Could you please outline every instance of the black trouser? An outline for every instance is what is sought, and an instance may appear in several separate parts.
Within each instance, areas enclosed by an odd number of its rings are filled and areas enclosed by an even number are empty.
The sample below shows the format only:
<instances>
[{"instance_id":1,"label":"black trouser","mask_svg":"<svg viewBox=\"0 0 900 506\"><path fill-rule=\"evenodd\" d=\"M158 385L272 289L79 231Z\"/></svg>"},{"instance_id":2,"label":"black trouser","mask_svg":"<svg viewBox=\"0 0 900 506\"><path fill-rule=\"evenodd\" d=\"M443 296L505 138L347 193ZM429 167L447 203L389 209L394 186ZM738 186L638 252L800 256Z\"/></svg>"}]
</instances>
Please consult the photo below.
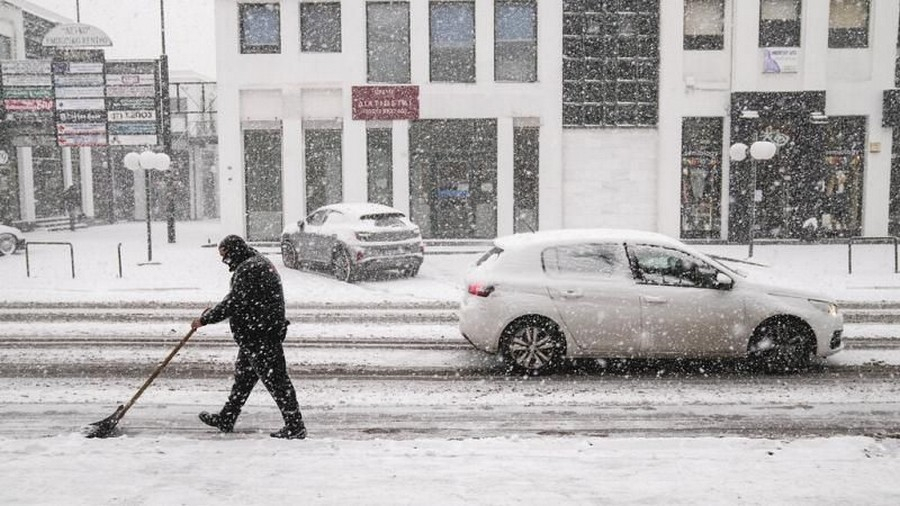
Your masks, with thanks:
<instances>
[{"instance_id":1,"label":"black trouser","mask_svg":"<svg viewBox=\"0 0 900 506\"><path fill-rule=\"evenodd\" d=\"M302 419L294 387L288 374L283 349L281 342L268 342L260 345L240 346L235 365L234 383L227 402L221 412L222 417L235 422L243 406L257 382L261 380L280 410L286 425L294 426Z\"/></svg>"}]
</instances>

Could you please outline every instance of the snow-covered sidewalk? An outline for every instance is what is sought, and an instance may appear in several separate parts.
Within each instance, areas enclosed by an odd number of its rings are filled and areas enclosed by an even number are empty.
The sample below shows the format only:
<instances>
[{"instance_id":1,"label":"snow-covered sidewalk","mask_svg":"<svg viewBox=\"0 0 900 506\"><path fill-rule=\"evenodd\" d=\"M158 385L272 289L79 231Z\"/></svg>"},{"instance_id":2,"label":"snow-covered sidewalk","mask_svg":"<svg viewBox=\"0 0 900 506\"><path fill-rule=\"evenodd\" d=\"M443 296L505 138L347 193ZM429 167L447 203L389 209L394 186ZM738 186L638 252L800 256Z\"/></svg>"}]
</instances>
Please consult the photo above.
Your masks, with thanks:
<instances>
[{"instance_id":1,"label":"snow-covered sidewalk","mask_svg":"<svg viewBox=\"0 0 900 506\"><path fill-rule=\"evenodd\" d=\"M74 231L27 233L29 241L72 243L76 277L72 278L68 246L33 245L27 267L24 252L0 259L0 302L178 302L207 303L219 300L227 291L230 277L213 247L224 234L218 221L178 222L176 244L167 244L165 223L153 222L153 265L139 265L147 262L146 223L134 222L95 226ZM777 280L824 291L843 301L877 301L900 302L900 274L894 274L894 251L892 245L855 245L852 251L852 274L848 273L848 247L844 244L825 245L756 245L753 258L749 258L747 245L697 245L705 253L767 265L762 267L736 262L730 265L749 271L756 271ZM325 274L283 268L277 248L265 248L282 274L287 301L296 304L352 304L455 303L461 298L463 274L479 255L438 248L428 252L419 276L413 279L395 278L365 281L352 285L338 282ZM119 277L119 260L120 243L122 256L122 277Z\"/></svg>"}]
</instances>

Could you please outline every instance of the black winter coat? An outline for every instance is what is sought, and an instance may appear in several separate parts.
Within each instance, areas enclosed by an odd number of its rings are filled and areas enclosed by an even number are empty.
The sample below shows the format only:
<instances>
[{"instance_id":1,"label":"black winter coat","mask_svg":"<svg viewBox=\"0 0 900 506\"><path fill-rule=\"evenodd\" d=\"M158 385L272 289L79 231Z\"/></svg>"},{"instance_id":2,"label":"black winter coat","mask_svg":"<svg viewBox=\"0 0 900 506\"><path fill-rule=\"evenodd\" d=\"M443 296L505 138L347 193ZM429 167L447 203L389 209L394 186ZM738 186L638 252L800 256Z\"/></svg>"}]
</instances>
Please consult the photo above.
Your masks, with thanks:
<instances>
[{"instance_id":1,"label":"black winter coat","mask_svg":"<svg viewBox=\"0 0 900 506\"><path fill-rule=\"evenodd\" d=\"M270 342L283 341L288 323L285 317L285 306L282 286L279 274L272 263L252 248L248 248L247 256L235 260L230 293L217 305L202 316L201 321L204 325L216 323L230 318L230 327L239 346L252 348Z\"/></svg>"}]
</instances>

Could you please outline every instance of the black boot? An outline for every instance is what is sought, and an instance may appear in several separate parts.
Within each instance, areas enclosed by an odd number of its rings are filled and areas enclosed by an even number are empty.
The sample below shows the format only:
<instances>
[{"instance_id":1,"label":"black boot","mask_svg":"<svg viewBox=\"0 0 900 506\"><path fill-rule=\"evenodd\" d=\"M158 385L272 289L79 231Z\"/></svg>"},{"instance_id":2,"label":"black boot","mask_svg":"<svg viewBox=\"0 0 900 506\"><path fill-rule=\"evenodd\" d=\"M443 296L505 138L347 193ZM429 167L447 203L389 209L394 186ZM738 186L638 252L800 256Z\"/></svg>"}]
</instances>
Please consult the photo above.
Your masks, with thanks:
<instances>
[{"instance_id":1,"label":"black boot","mask_svg":"<svg viewBox=\"0 0 900 506\"><path fill-rule=\"evenodd\" d=\"M234 419L226 417L220 414L215 414L204 411L199 414L199 419L205 424L215 428L224 433L228 433L232 432L234 424Z\"/></svg>"},{"instance_id":2,"label":"black boot","mask_svg":"<svg viewBox=\"0 0 900 506\"><path fill-rule=\"evenodd\" d=\"M278 431L270 434L271 437L285 439L305 439L307 435L307 431L304 423L299 413L292 413L284 416L285 420L285 426Z\"/></svg>"}]
</instances>

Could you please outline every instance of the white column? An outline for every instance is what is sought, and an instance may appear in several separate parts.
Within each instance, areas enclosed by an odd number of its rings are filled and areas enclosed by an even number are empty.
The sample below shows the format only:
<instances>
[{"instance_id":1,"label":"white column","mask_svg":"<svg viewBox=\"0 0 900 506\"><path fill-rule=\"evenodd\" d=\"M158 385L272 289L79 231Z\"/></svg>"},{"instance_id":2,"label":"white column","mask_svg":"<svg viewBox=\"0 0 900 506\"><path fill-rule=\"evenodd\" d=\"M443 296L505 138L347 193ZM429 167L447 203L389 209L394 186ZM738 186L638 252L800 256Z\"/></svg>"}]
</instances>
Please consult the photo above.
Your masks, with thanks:
<instances>
[{"instance_id":1,"label":"white column","mask_svg":"<svg viewBox=\"0 0 900 506\"><path fill-rule=\"evenodd\" d=\"M63 173L63 189L73 185L73 175L72 164L71 147L61 147L61 153Z\"/></svg>"},{"instance_id":2,"label":"white column","mask_svg":"<svg viewBox=\"0 0 900 506\"><path fill-rule=\"evenodd\" d=\"M425 83L429 81L429 54L430 49L429 34L429 8L430 2L426 1L409 1L410 17L410 49L411 83Z\"/></svg>"},{"instance_id":3,"label":"white column","mask_svg":"<svg viewBox=\"0 0 900 506\"><path fill-rule=\"evenodd\" d=\"M498 118L497 147L497 236L511 235L514 231L514 122L512 118Z\"/></svg>"},{"instance_id":4,"label":"white column","mask_svg":"<svg viewBox=\"0 0 900 506\"><path fill-rule=\"evenodd\" d=\"M83 214L88 218L95 218L92 158L92 151L90 147L79 148L79 163L81 183L81 205Z\"/></svg>"},{"instance_id":5,"label":"white column","mask_svg":"<svg viewBox=\"0 0 900 506\"><path fill-rule=\"evenodd\" d=\"M682 112L680 107L683 88L683 58L681 42L661 45L660 52L659 123L659 144L656 164L657 168L656 228L658 232L676 238L680 236L681 182L681 160ZM684 6L682 0L667 0L660 3L660 32L663 38L673 41L681 41L683 37L683 18Z\"/></svg>"},{"instance_id":6,"label":"white column","mask_svg":"<svg viewBox=\"0 0 900 506\"><path fill-rule=\"evenodd\" d=\"M284 222L287 225L297 221L305 216L305 197L303 173L302 123L299 116L284 119L282 124L283 128L283 192L284 198L283 202Z\"/></svg>"},{"instance_id":7,"label":"white column","mask_svg":"<svg viewBox=\"0 0 900 506\"><path fill-rule=\"evenodd\" d=\"M343 138L342 173L344 202L367 202L367 163L365 122L351 119L349 108L344 117L349 119L343 122Z\"/></svg>"},{"instance_id":8,"label":"white column","mask_svg":"<svg viewBox=\"0 0 900 506\"><path fill-rule=\"evenodd\" d=\"M476 82L482 82L489 83L494 81L494 6L495 0L475 0L475 7L476 55Z\"/></svg>"},{"instance_id":9,"label":"white column","mask_svg":"<svg viewBox=\"0 0 900 506\"><path fill-rule=\"evenodd\" d=\"M393 190L393 206L409 216L410 210L410 192L409 181L410 159L409 136L409 121L403 120L393 121L392 142L392 154L393 176L392 184Z\"/></svg>"},{"instance_id":10,"label":"white column","mask_svg":"<svg viewBox=\"0 0 900 506\"><path fill-rule=\"evenodd\" d=\"M17 147L18 174L20 201L20 219L27 222L33 222L36 218L33 161L32 152L32 148L28 147Z\"/></svg>"},{"instance_id":11,"label":"white column","mask_svg":"<svg viewBox=\"0 0 900 506\"><path fill-rule=\"evenodd\" d=\"M218 108L219 191L221 231L223 235L232 233L244 235L246 231L244 219L243 180L243 136L239 112L241 97L239 91L233 88L220 88L217 102Z\"/></svg>"}]
</instances>

